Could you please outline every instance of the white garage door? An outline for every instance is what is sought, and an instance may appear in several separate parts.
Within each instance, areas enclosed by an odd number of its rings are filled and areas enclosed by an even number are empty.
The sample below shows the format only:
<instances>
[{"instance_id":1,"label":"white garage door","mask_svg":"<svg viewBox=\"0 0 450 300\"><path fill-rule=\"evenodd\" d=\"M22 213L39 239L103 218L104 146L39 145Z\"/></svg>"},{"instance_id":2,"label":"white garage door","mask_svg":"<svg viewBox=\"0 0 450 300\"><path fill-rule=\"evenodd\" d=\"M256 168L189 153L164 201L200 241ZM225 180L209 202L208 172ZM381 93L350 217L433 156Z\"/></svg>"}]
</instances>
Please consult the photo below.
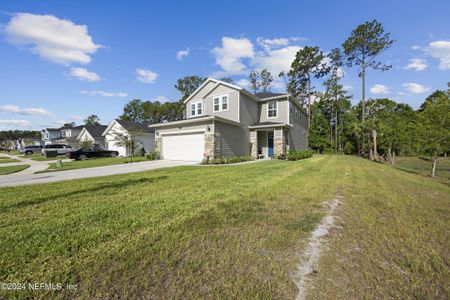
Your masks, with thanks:
<instances>
[{"instance_id":1,"label":"white garage door","mask_svg":"<svg viewBox=\"0 0 450 300\"><path fill-rule=\"evenodd\" d=\"M162 141L162 155L164 159L173 160L196 161L202 161L204 152L204 133L196 133L194 134L172 135L163 136Z\"/></svg>"},{"instance_id":2,"label":"white garage door","mask_svg":"<svg viewBox=\"0 0 450 300\"><path fill-rule=\"evenodd\" d=\"M106 142L106 149L108 150L112 150L117 151L119 152L119 156L126 156L126 148L122 146L117 146L115 141L111 140L107 141Z\"/></svg>"}]
</instances>

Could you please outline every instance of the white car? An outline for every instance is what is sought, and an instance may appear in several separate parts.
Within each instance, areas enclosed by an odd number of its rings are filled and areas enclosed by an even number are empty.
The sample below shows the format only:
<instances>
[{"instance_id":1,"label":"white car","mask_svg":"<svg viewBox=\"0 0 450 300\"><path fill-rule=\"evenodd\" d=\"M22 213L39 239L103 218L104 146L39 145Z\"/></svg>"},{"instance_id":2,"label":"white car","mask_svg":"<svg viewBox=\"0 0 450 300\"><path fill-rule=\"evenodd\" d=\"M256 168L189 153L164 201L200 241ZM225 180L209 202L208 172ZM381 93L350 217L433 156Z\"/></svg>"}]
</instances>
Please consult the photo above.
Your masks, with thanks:
<instances>
[{"instance_id":1,"label":"white car","mask_svg":"<svg viewBox=\"0 0 450 300\"><path fill-rule=\"evenodd\" d=\"M67 145L61 144L48 144L50 145L45 145L43 149L42 150L42 154L45 155L45 152L49 150L56 150L58 155L63 155L66 153L74 150L73 148Z\"/></svg>"}]
</instances>

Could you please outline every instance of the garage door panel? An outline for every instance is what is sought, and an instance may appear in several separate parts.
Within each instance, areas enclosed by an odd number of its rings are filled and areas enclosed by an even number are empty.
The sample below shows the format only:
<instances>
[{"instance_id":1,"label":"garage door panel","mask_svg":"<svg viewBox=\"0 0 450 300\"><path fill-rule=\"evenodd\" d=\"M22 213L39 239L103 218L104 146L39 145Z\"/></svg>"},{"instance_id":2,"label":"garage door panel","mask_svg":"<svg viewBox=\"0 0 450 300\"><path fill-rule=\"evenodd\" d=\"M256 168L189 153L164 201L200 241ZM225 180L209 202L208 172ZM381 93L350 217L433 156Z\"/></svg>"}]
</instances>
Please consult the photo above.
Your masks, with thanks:
<instances>
[{"instance_id":1,"label":"garage door panel","mask_svg":"<svg viewBox=\"0 0 450 300\"><path fill-rule=\"evenodd\" d=\"M194 134L168 135L162 136L162 155L164 159L173 160L200 161L203 159L204 147L204 133L196 133Z\"/></svg>"}]
</instances>

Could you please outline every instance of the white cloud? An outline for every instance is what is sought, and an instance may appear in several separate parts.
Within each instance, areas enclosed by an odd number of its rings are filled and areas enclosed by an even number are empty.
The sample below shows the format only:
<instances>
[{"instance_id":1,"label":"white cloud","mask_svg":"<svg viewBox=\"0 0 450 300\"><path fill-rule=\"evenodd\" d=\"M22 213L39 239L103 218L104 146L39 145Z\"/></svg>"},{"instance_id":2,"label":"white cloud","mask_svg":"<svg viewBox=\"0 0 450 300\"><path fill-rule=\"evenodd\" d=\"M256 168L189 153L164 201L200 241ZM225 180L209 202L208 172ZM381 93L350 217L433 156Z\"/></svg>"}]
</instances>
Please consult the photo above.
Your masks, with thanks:
<instances>
[{"instance_id":1,"label":"white cloud","mask_svg":"<svg viewBox=\"0 0 450 300\"><path fill-rule=\"evenodd\" d=\"M264 53L260 53L252 59L252 64L255 68L259 70L266 69L271 72L274 77L278 77L278 76L281 71L289 71L291 64L294 59L297 52L302 48L298 46L289 46L282 48L268 51Z\"/></svg>"},{"instance_id":2,"label":"white cloud","mask_svg":"<svg viewBox=\"0 0 450 300\"><path fill-rule=\"evenodd\" d=\"M28 13L16 13L4 28L7 39L11 44L28 49L33 53L37 54L43 59L56 63L65 65L69 65L73 63L88 64L91 60L91 55L95 53L101 46L94 43L91 36L88 33L88 29L86 25L78 25L69 20L60 19L52 15L36 15Z\"/></svg>"},{"instance_id":3,"label":"white cloud","mask_svg":"<svg viewBox=\"0 0 450 300\"><path fill-rule=\"evenodd\" d=\"M182 60L189 55L190 51L190 50L188 47L187 49L178 51L176 55L177 60Z\"/></svg>"},{"instance_id":4,"label":"white cloud","mask_svg":"<svg viewBox=\"0 0 450 300\"><path fill-rule=\"evenodd\" d=\"M420 93L424 93L429 91L431 89L428 87L426 87L420 84L416 83L406 83L402 85L406 90L412 93L416 93L416 94Z\"/></svg>"},{"instance_id":5,"label":"white cloud","mask_svg":"<svg viewBox=\"0 0 450 300\"><path fill-rule=\"evenodd\" d=\"M245 79L241 79L237 81L236 80L236 85L237 85L245 89L249 89L250 87L250 82L249 80L244 78Z\"/></svg>"},{"instance_id":6,"label":"white cloud","mask_svg":"<svg viewBox=\"0 0 450 300\"><path fill-rule=\"evenodd\" d=\"M384 85L380 84L376 84L370 88L370 92L373 94L389 94L389 88Z\"/></svg>"},{"instance_id":7,"label":"white cloud","mask_svg":"<svg viewBox=\"0 0 450 300\"><path fill-rule=\"evenodd\" d=\"M151 101L155 102L157 101L161 103L172 102L169 99L164 96L158 96L151 100Z\"/></svg>"},{"instance_id":8,"label":"white cloud","mask_svg":"<svg viewBox=\"0 0 450 300\"><path fill-rule=\"evenodd\" d=\"M420 46L418 45L414 45L410 48L413 50L419 50L420 48Z\"/></svg>"},{"instance_id":9,"label":"white cloud","mask_svg":"<svg viewBox=\"0 0 450 300\"><path fill-rule=\"evenodd\" d=\"M67 123L69 123L64 120L55 120L57 121L53 121L52 124L58 126L62 126Z\"/></svg>"},{"instance_id":10,"label":"white cloud","mask_svg":"<svg viewBox=\"0 0 450 300\"><path fill-rule=\"evenodd\" d=\"M268 51L272 49L281 47L286 46L289 44L289 39L287 38L279 38L269 39L265 39L261 37L258 37L256 41L258 45L260 45L264 50Z\"/></svg>"},{"instance_id":11,"label":"white cloud","mask_svg":"<svg viewBox=\"0 0 450 300\"><path fill-rule=\"evenodd\" d=\"M251 41L245 38L240 38L236 39L228 37L222 37L222 47L215 47L212 51L213 55L215 56L216 62L223 70L222 72L217 72L216 76L246 75L248 72L246 65L243 63L243 59L248 58L252 58L254 55L254 50L253 45Z\"/></svg>"},{"instance_id":12,"label":"white cloud","mask_svg":"<svg viewBox=\"0 0 450 300\"><path fill-rule=\"evenodd\" d=\"M404 96L405 94L406 93L401 91L399 92L398 93L399 96Z\"/></svg>"},{"instance_id":13,"label":"white cloud","mask_svg":"<svg viewBox=\"0 0 450 300\"><path fill-rule=\"evenodd\" d=\"M84 90L80 92L83 93L81 94L92 96L113 97L127 97L128 95L127 93L121 92L108 92L100 90L92 90L88 91Z\"/></svg>"},{"instance_id":14,"label":"white cloud","mask_svg":"<svg viewBox=\"0 0 450 300\"><path fill-rule=\"evenodd\" d=\"M0 120L0 128L20 127L27 127L31 126L31 122L27 120Z\"/></svg>"},{"instance_id":15,"label":"white cloud","mask_svg":"<svg viewBox=\"0 0 450 300\"><path fill-rule=\"evenodd\" d=\"M83 68L75 67L77 68L71 68L69 74L70 72L70 75L80 80L93 82L100 81L101 79L101 77L97 74L93 72L88 71L87 69Z\"/></svg>"},{"instance_id":16,"label":"white cloud","mask_svg":"<svg viewBox=\"0 0 450 300\"><path fill-rule=\"evenodd\" d=\"M50 112L42 108L21 108L17 106L13 105L2 105L4 106L0 106L0 112L3 112L16 114L29 115L49 116L53 116L54 115Z\"/></svg>"},{"instance_id":17,"label":"white cloud","mask_svg":"<svg viewBox=\"0 0 450 300\"><path fill-rule=\"evenodd\" d=\"M416 71L421 71L427 68L426 60L418 58L409 59L410 63L403 68L408 70L411 69L412 69Z\"/></svg>"},{"instance_id":18,"label":"white cloud","mask_svg":"<svg viewBox=\"0 0 450 300\"><path fill-rule=\"evenodd\" d=\"M159 76L157 73L151 71L146 69L142 69L138 68L139 69L136 69L136 79L144 83L151 84L149 83L154 83Z\"/></svg>"},{"instance_id":19,"label":"white cloud","mask_svg":"<svg viewBox=\"0 0 450 300\"><path fill-rule=\"evenodd\" d=\"M439 69L444 70L449 70L450 68L450 41L446 41L440 40L442 41L437 41L431 42L427 48L427 52L428 52L430 56L439 60L440 61L439 68Z\"/></svg>"}]
</instances>

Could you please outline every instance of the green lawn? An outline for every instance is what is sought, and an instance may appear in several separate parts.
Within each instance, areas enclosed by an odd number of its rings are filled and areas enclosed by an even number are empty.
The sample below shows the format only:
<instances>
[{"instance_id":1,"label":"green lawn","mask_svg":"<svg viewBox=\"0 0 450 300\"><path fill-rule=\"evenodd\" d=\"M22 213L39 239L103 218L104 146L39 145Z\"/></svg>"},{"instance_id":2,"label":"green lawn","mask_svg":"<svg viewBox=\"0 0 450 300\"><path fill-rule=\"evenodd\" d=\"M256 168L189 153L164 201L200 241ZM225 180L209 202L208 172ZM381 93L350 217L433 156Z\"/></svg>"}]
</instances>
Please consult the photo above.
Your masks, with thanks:
<instances>
[{"instance_id":1,"label":"green lawn","mask_svg":"<svg viewBox=\"0 0 450 300\"><path fill-rule=\"evenodd\" d=\"M396 160L395 167L402 170L409 172L416 173L421 175L431 177L432 160L428 158L410 157L397 157ZM440 157L437 162L436 174L438 181L450 183L450 157Z\"/></svg>"},{"instance_id":2,"label":"green lawn","mask_svg":"<svg viewBox=\"0 0 450 300\"><path fill-rule=\"evenodd\" d=\"M79 285L77 291L45 292L0 290L0 298L72 298L221 299L293 299L297 292L291 277L299 258L298 253L305 245L311 231L324 214L323 201L333 199L337 193L343 196L343 205L338 210L340 228L333 231L319 268L310 287L310 299L450 298L449 261L450 188L434 180L359 158L344 156L317 156L302 161L268 161L245 165L210 167L181 167L122 175L2 189L0 202L0 282L48 282Z\"/></svg>"},{"instance_id":3,"label":"green lawn","mask_svg":"<svg viewBox=\"0 0 450 300\"><path fill-rule=\"evenodd\" d=\"M104 166L119 164L134 162L147 161L145 157L138 156L140 157L134 157L132 161L128 158L123 157L109 158L104 158L90 159L82 161L77 161L63 162L63 168L57 168L56 163L50 163L49 168L38 173L43 173L56 171L86 168Z\"/></svg>"},{"instance_id":4,"label":"green lawn","mask_svg":"<svg viewBox=\"0 0 450 300\"><path fill-rule=\"evenodd\" d=\"M0 167L0 175L4 175L18 172L28 168L31 165L26 165L20 165L4 167Z\"/></svg>"},{"instance_id":5,"label":"green lawn","mask_svg":"<svg viewBox=\"0 0 450 300\"><path fill-rule=\"evenodd\" d=\"M8 163L19 162L19 160L13 159L8 157L4 157L0 156L0 164L3 163Z\"/></svg>"}]
</instances>

